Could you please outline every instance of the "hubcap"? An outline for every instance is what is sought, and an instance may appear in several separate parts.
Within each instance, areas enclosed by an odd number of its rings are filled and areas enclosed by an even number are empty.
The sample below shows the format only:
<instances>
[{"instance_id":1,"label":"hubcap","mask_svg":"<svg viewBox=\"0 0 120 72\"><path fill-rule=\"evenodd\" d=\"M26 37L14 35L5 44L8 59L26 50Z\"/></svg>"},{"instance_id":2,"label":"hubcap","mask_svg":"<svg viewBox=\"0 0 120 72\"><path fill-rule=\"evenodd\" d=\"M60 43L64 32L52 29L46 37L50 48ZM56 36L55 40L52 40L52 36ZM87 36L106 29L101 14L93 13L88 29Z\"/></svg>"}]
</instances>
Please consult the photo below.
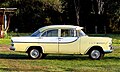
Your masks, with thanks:
<instances>
[{"instance_id":1,"label":"hubcap","mask_svg":"<svg viewBox=\"0 0 120 72\"><path fill-rule=\"evenodd\" d=\"M95 59L99 58L100 56L100 51L96 50L93 50L91 53L91 57Z\"/></svg>"},{"instance_id":2,"label":"hubcap","mask_svg":"<svg viewBox=\"0 0 120 72\"><path fill-rule=\"evenodd\" d=\"M39 55L39 51L36 49L32 49L34 50L31 50L30 54L32 58L37 58Z\"/></svg>"}]
</instances>

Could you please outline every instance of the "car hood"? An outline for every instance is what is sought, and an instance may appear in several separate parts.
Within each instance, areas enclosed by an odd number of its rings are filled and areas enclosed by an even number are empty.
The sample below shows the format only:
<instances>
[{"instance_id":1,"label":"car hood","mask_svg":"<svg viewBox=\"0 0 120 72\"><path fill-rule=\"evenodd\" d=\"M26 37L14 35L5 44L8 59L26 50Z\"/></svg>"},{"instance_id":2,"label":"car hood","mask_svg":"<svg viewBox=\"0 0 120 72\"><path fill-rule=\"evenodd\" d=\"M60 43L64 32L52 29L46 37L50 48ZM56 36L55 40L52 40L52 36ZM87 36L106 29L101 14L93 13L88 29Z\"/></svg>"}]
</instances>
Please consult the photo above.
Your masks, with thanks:
<instances>
[{"instance_id":1,"label":"car hood","mask_svg":"<svg viewBox=\"0 0 120 72\"><path fill-rule=\"evenodd\" d=\"M107 39L113 39L109 37L90 37L88 38L97 39L104 39L102 40Z\"/></svg>"},{"instance_id":2,"label":"car hood","mask_svg":"<svg viewBox=\"0 0 120 72\"><path fill-rule=\"evenodd\" d=\"M106 37L91 37L87 36L89 37L86 36L84 39L84 37L81 39L90 43L94 43L92 44L97 43L105 43L112 42L112 38Z\"/></svg>"}]
</instances>

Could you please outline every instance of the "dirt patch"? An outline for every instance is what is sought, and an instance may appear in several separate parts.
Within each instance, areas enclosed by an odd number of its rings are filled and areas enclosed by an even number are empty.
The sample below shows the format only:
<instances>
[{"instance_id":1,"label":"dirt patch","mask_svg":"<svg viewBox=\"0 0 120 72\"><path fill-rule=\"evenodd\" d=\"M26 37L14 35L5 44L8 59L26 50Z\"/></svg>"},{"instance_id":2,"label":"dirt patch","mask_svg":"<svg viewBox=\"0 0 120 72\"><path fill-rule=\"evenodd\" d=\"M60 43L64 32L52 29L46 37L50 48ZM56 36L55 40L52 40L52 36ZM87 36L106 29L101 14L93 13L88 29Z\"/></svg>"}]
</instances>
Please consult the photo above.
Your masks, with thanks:
<instances>
[{"instance_id":1,"label":"dirt patch","mask_svg":"<svg viewBox=\"0 0 120 72\"><path fill-rule=\"evenodd\" d=\"M120 46L113 46L114 49L120 48Z\"/></svg>"},{"instance_id":2,"label":"dirt patch","mask_svg":"<svg viewBox=\"0 0 120 72\"><path fill-rule=\"evenodd\" d=\"M11 51L9 50L10 46L11 45L0 45L0 51Z\"/></svg>"}]
</instances>

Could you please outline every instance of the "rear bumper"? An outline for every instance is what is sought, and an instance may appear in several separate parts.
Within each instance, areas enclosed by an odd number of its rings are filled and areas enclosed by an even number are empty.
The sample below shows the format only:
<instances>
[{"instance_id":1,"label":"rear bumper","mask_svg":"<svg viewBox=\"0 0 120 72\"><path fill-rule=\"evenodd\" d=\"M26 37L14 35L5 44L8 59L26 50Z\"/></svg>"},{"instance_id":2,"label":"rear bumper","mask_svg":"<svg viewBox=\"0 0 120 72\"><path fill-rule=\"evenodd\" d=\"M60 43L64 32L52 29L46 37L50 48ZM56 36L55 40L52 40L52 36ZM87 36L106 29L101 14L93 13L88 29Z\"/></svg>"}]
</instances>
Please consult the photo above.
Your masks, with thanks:
<instances>
[{"instance_id":1,"label":"rear bumper","mask_svg":"<svg viewBox=\"0 0 120 72\"><path fill-rule=\"evenodd\" d=\"M15 51L15 47L13 46L12 46L8 49Z\"/></svg>"}]
</instances>

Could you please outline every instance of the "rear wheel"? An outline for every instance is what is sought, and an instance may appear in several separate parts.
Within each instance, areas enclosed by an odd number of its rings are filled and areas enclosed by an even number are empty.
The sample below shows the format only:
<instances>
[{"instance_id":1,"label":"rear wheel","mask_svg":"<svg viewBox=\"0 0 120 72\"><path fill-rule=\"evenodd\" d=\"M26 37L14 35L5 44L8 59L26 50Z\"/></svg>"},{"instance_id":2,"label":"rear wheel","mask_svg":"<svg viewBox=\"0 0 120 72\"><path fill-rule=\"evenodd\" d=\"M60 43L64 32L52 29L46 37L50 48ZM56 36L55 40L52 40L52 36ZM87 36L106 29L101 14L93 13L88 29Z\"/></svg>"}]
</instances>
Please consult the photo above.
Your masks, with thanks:
<instances>
[{"instance_id":1,"label":"rear wheel","mask_svg":"<svg viewBox=\"0 0 120 72\"><path fill-rule=\"evenodd\" d=\"M102 51L95 49L94 49L90 51L89 56L90 58L94 60L98 60L102 58L103 58L104 54Z\"/></svg>"},{"instance_id":2,"label":"rear wheel","mask_svg":"<svg viewBox=\"0 0 120 72\"><path fill-rule=\"evenodd\" d=\"M28 52L28 56L33 59L38 59L42 58L43 53L39 50L34 48L32 50L31 48Z\"/></svg>"}]
</instances>

